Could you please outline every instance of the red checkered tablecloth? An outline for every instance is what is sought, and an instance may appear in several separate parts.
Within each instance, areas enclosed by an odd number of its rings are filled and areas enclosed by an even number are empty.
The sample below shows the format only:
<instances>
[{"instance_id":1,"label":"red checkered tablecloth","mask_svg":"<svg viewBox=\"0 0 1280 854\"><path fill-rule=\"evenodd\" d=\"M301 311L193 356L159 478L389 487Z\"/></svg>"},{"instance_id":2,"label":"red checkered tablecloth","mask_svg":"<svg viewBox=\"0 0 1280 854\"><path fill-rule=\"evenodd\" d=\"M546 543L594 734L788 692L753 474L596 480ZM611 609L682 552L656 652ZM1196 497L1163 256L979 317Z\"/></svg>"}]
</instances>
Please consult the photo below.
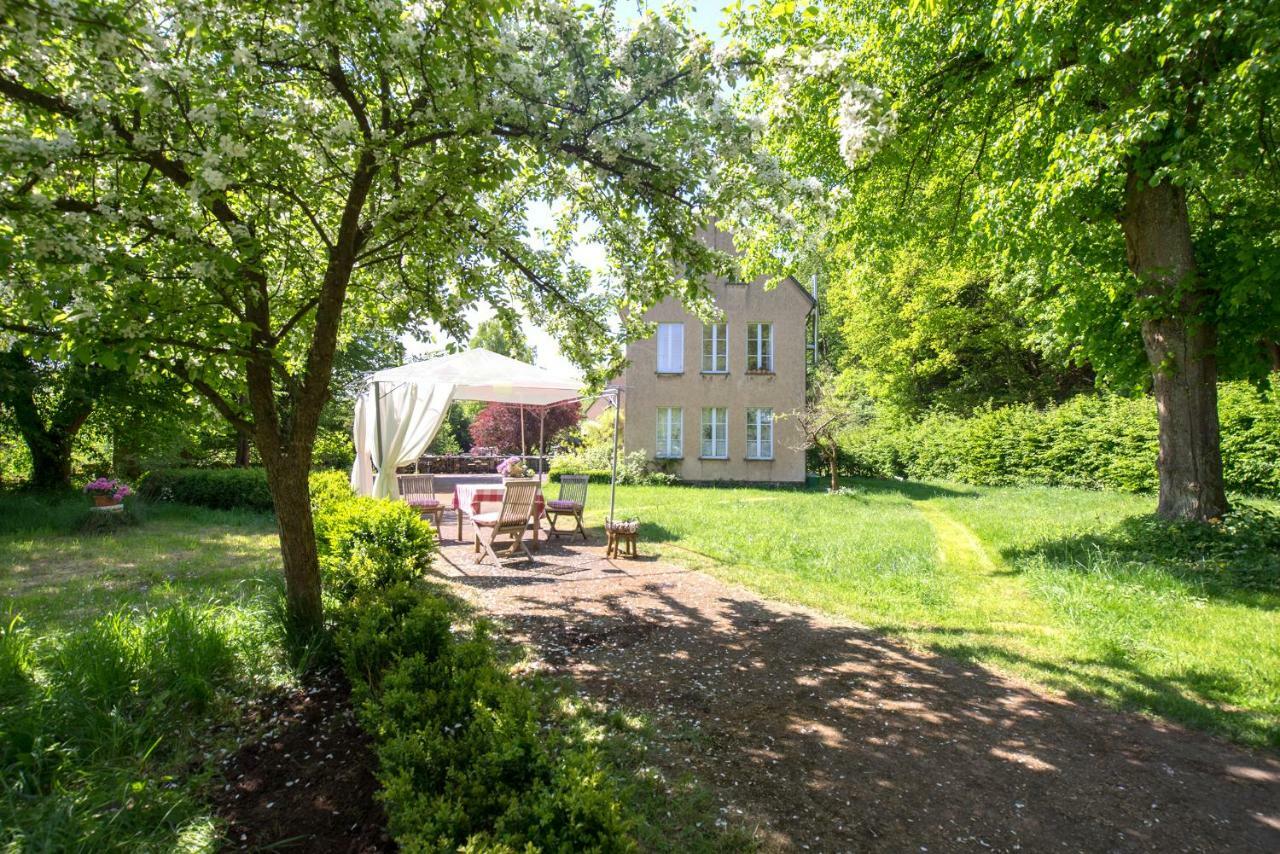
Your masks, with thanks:
<instances>
[{"instance_id":1,"label":"red checkered tablecloth","mask_svg":"<svg viewBox=\"0 0 1280 854\"><path fill-rule=\"evenodd\" d=\"M459 510L465 508L468 515L480 513L485 502L502 503L505 491L505 486L498 484L485 484L481 485L457 485L454 489L452 501L452 509ZM544 515L544 498L539 488L535 498L533 519L541 519Z\"/></svg>"}]
</instances>

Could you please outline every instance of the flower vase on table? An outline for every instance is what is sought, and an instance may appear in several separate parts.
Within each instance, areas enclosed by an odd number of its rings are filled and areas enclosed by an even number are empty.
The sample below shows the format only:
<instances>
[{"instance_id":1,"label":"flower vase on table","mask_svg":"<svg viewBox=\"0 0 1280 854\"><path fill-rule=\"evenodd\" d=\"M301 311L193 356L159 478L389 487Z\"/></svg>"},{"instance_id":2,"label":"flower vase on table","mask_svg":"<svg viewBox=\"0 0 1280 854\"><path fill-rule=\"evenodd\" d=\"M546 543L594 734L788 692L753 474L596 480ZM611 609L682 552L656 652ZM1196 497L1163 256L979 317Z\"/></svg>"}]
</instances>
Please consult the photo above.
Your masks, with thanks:
<instances>
[{"instance_id":1,"label":"flower vase on table","mask_svg":"<svg viewBox=\"0 0 1280 854\"><path fill-rule=\"evenodd\" d=\"M497 469L498 474L502 476L504 483L509 480L516 479L522 479L532 477L534 473L530 467L518 456L510 456L498 464Z\"/></svg>"}]
</instances>

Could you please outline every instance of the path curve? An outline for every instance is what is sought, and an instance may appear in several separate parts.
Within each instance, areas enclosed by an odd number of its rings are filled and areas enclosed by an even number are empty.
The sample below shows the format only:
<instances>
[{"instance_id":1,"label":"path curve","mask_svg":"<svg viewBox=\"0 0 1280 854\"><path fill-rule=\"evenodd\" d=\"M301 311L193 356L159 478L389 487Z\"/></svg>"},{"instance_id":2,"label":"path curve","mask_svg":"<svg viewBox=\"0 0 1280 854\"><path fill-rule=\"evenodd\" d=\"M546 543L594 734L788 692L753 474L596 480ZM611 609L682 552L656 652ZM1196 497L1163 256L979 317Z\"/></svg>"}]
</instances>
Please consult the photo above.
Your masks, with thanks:
<instances>
[{"instance_id":1,"label":"path curve","mask_svg":"<svg viewBox=\"0 0 1280 854\"><path fill-rule=\"evenodd\" d=\"M553 665L572 675L586 692L612 706L652 714L660 733L700 733L665 745L669 772L692 770L715 794L727 819L758 830L766 848L820 851L1280 851L1280 761L1174 725L1065 699L973 665L914 651L872 632L805 610L765 600L701 573L649 560L608 562L601 549L544 548L534 566L475 566L469 547L447 547L437 567L456 590L501 620Z\"/></svg>"}]
</instances>

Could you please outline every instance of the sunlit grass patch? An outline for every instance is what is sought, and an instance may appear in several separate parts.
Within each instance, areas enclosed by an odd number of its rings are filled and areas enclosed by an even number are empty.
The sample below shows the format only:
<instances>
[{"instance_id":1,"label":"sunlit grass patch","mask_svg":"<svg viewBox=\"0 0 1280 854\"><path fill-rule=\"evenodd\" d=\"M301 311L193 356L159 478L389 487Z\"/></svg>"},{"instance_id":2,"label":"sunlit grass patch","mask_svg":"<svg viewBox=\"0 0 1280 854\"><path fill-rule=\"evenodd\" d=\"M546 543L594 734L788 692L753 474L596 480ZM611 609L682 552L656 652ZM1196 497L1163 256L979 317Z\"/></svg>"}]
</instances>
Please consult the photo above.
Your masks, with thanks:
<instances>
[{"instance_id":1,"label":"sunlit grass patch","mask_svg":"<svg viewBox=\"0 0 1280 854\"><path fill-rule=\"evenodd\" d=\"M1169 526L1152 518L1154 497L1047 487L1002 489L892 481L852 480L841 493L742 487L620 487L617 514L640 517L642 550L715 574L772 598L809 606L903 638L912 644L992 666L1061 690L1164 716L1251 744L1280 746L1280 526L1275 523L1276 502L1249 501L1220 528ZM598 524L608 504L596 494L589 512Z\"/></svg>"}]
</instances>

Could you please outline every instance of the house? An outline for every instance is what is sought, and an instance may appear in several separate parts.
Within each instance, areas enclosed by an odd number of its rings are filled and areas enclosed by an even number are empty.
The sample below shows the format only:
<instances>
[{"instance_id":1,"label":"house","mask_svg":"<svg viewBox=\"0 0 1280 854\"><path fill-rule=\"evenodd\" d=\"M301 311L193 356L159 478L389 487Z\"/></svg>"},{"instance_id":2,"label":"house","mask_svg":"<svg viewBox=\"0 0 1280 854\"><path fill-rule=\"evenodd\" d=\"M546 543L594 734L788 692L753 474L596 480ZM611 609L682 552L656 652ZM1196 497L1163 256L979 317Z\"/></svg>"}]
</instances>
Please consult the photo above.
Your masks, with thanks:
<instances>
[{"instance_id":1,"label":"house","mask_svg":"<svg viewBox=\"0 0 1280 854\"><path fill-rule=\"evenodd\" d=\"M804 482L805 466L802 432L796 418L779 417L803 409L806 397L807 321L815 305L812 295L792 277L767 290L762 279L749 283L712 280L707 286L723 315L719 323L705 325L674 299L665 300L647 312L643 318L658 325L654 337L632 343L627 350L628 364L623 376L624 396L623 444L628 452L641 450L664 469L688 481ZM711 232L706 239L728 245L731 238L723 232ZM728 252L732 245L716 246Z\"/></svg>"}]
</instances>

